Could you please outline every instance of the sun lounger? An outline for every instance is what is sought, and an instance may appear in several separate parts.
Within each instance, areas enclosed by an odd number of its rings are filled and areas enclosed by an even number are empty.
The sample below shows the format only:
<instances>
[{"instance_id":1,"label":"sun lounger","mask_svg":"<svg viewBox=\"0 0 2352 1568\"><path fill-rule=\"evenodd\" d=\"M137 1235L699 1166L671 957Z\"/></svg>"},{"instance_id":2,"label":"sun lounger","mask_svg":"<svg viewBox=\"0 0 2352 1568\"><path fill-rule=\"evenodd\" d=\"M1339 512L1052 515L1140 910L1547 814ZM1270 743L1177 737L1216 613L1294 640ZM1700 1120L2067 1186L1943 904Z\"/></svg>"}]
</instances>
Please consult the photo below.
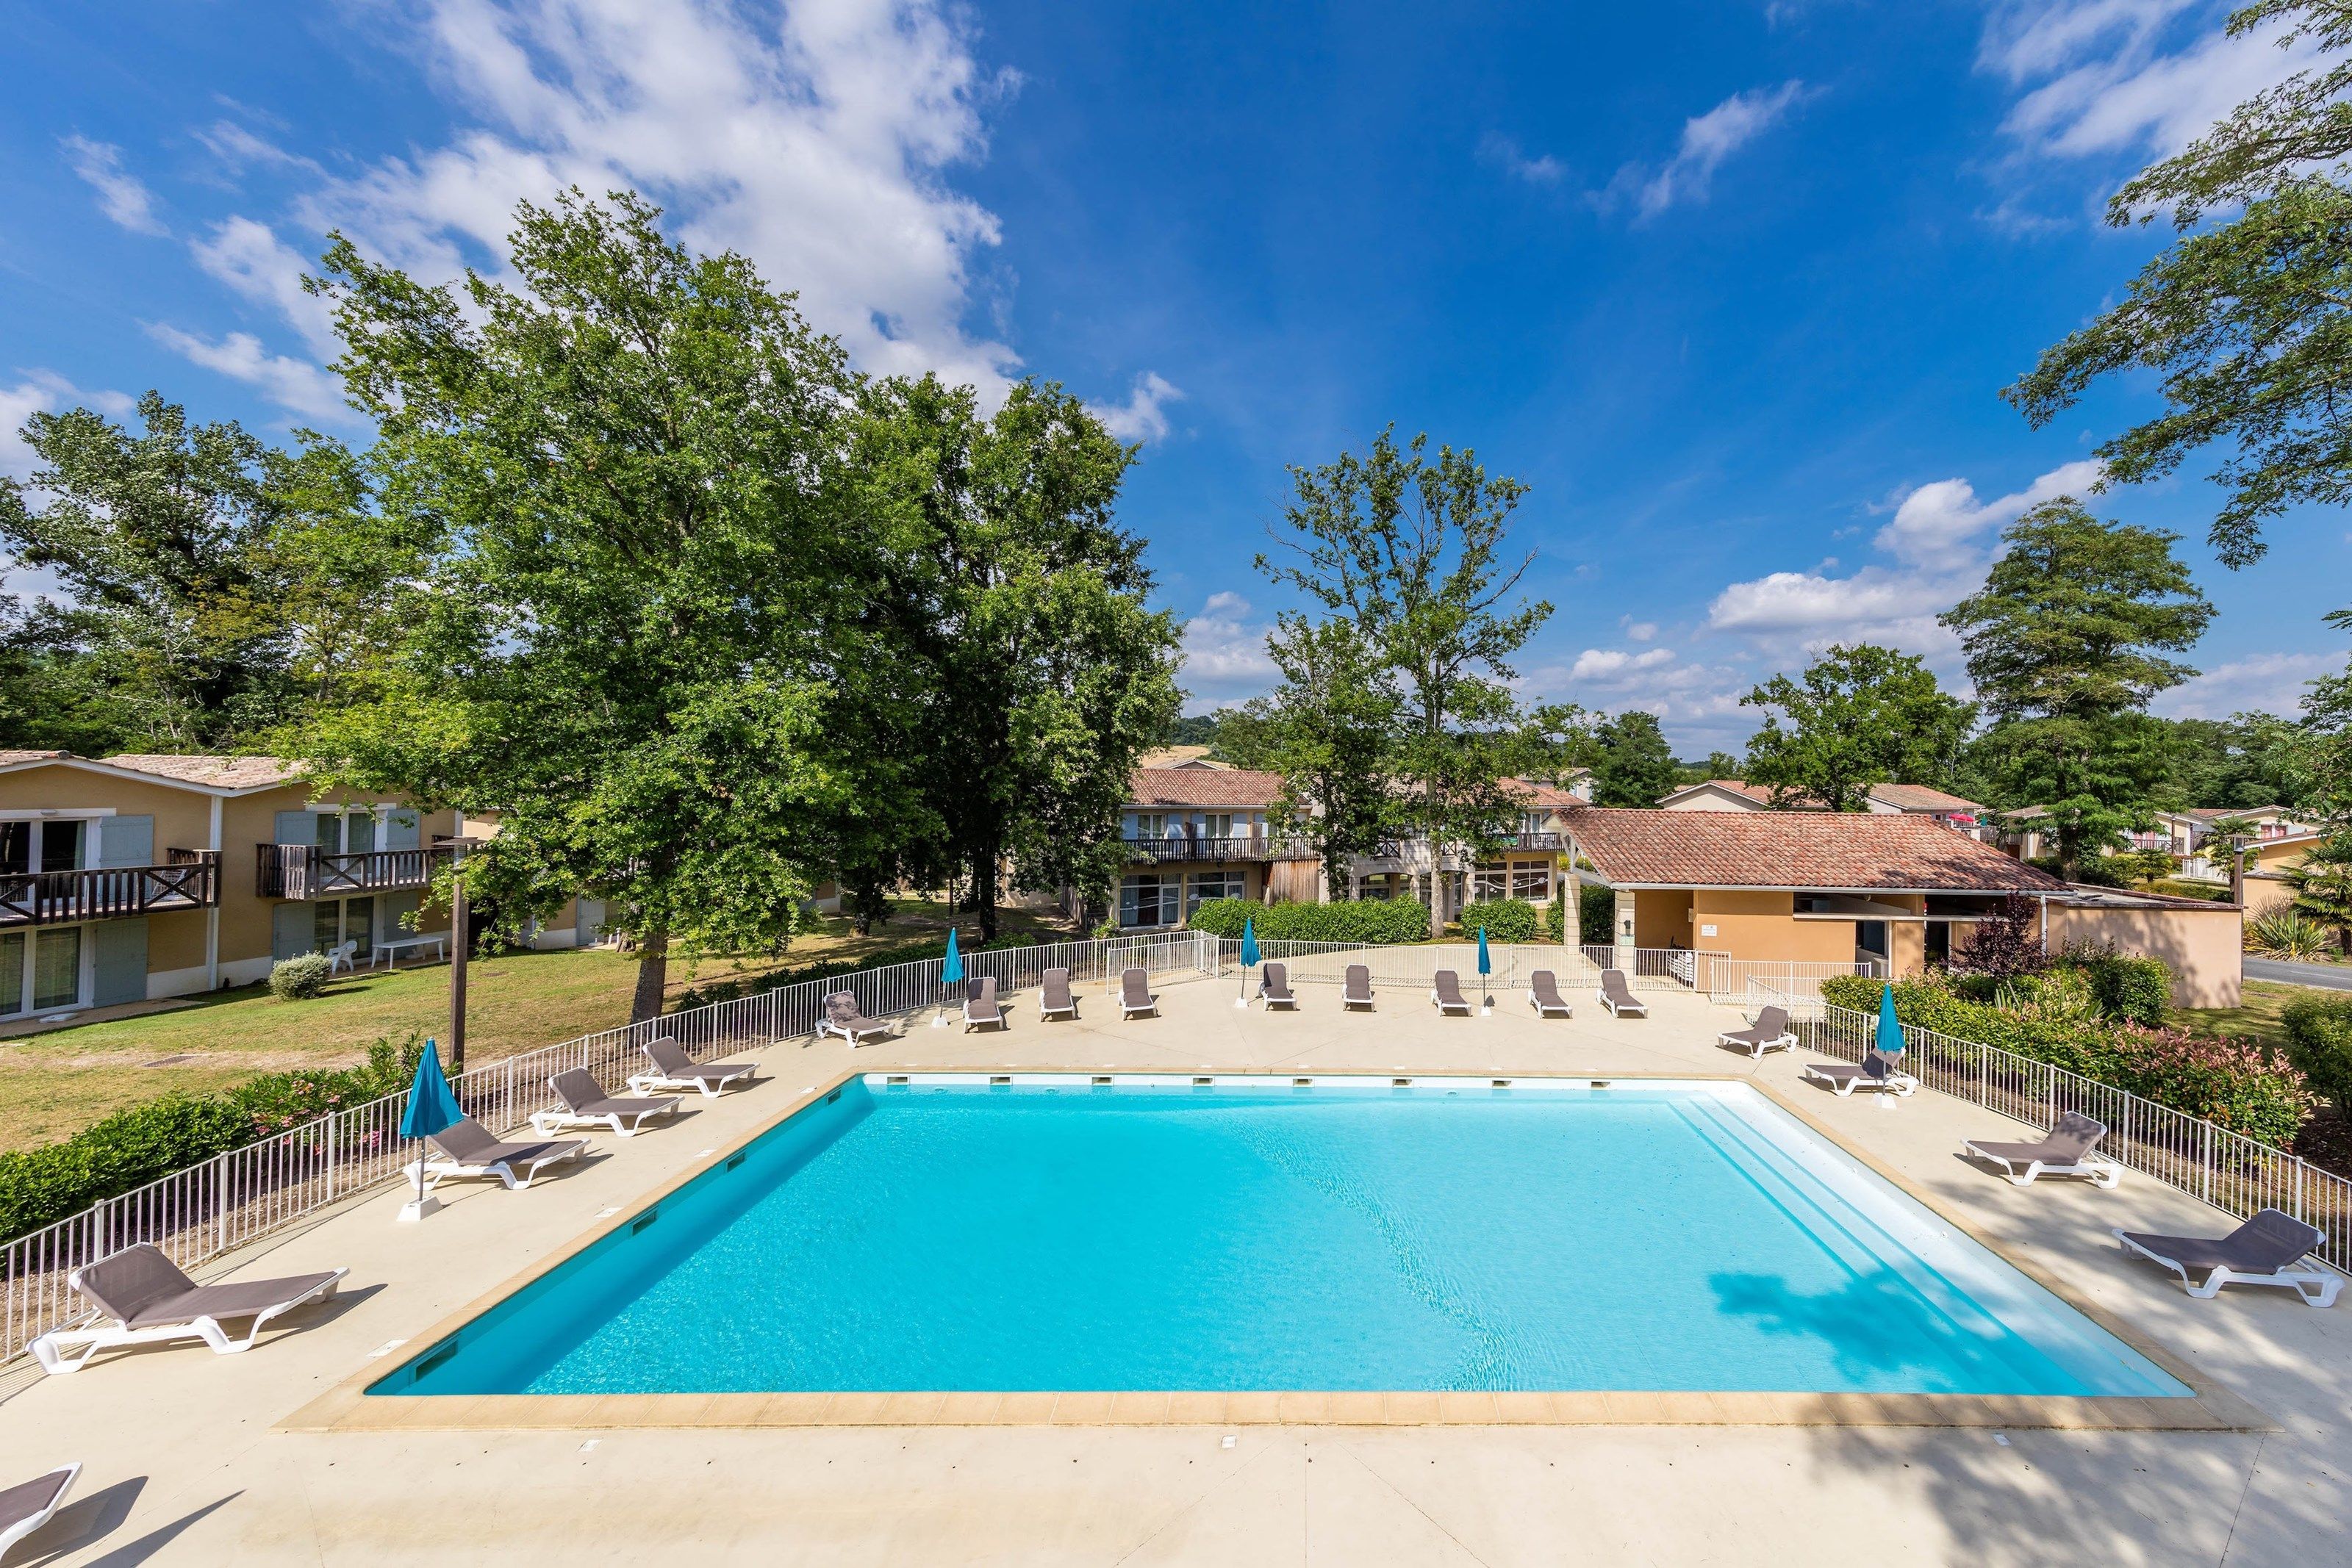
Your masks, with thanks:
<instances>
[{"instance_id":1,"label":"sun lounger","mask_svg":"<svg viewBox=\"0 0 2352 1568\"><path fill-rule=\"evenodd\" d=\"M0 1555L45 1525L59 1508L83 1467L75 1461L30 1481L0 1490Z\"/></svg>"},{"instance_id":2,"label":"sun lounger","mask_svg":"<svg viewBox=\"0 0 2352 1568\"><path fill-rule=\"evenodd\" d=\"M2231 1282L2281 1286L2294 1290L2309 1307L2332 1306L2346 1281L2344 1276L2324 1266L2294 1267L2326 1239L2322 1231L2275 1208L2264 1208L2225 1238L2207 1239L2127 1232L2118 1228L2112 1232L2125 1247L2177 1273L2189 1295L2204 1300L2216 1296L2223 1284Z\"/></svg>"},{"instance_id":3,"label":"sun lounger","mask_svg":"<svg viewBox=\"0 0 2352 1568\"><path fill-rule=\"evenodd\" d=\"M608 1127L621 1137L635 1135L647 1119L673 1114L681 1103L677 1097L615 1098L606 1095L593 1075L583 1069L572 1069L547 1080L559 1102L559 1107L534 1113L530 1121L542 1137L575 1126Z\"/></svg>"},{"instance_id":4,"label":"sun lounger","mask_svg":"<svg viewBox=\"0 0 2352 1568\"><path fill-rule=\"evenodd\" d=\"M1528 998L1540 1017L1549 1017L1555 1013L1563 1018L1572 1018L1572 1009L1559 993L1556 973L1549 969L1538 969L1529 975Z\"/></svg>"},{"instance_id":5,"label":"sun lounger","mask_svg":"<svg viewBox=\"0 0 2352 1568\"><path fill-rule=\"evenodd\" d=\"M1465 1016L1471 1015L1472 1008L1461 993L1458 973L1450 969L1439 969L1433 973L1430 998L1442 1015L1458 1011Z\"/></svg>"},{"instance_id":6,"label":"sun lounger","mask_svg":"<svg viewBox=\"0 0 2352 1568\"><path fill-rule=\"evenodd\" d=\"M1044 969L1041 979L1040 1021L1064 1015L1076 1019L1079 1016L1076 999L1070 984L1070 971L1066 967Z\"/></svg>"},{"instance_id":7,"label":"sun lounger","mask_svg":"<svg viewBox=\"0 0 2352 1568\"><path fill-rule=\"evenodd\" d=\"M2108 1131L2103 1123L2072 1111L2063 1115L2042 1140L2028 1143L1964 1141L1961 1153L2000 1165L2005 1179L2017 1186L2029 1186L2041 1176L2084 1176L2099 1187L2110 1189L2117 1186L2123 1167L2116 1162L2091 1152Z\"/></svg>"},{"instance_id":8,"label":"sun lounger","mask_svg":"<svg viewBox=\"0 0 2352 1568\"><path fill-rule=\"evenodd\" d=\"M1342 998L1343 1009L1356 1007L1370 1009L1375 1007L1369 966L1357 964L1348 966L1345 971Z\"/></svg>"},{"instance_id":9,"label":"sun lounger","mask_svg":"<svg viewBox=\"0 0 2352 1568\"><path fill-rule=\"evenodd\" d=\"M1277 1007L1297 1009L1297 999L1288 982L1286 964L1279 962L1267 962L1262 967L1260 998L1268 1011Z\"/></svg>"},{"instance_id":10,"label":"sun lounger","mask_svg":"<svg viewBox=\"0 0 2352 1568\"><path fill-rule=\"evenodd\" d=\"M838 1034L856 1047L870 1036L887 1036L891 1031L890 1025L864 1017L853 992L829 994L824 1000L824 1015L815 1030L820 1039L828 1034Z\"/></svg>"},{"instance_id":11,"label":"sun lounger","mask_svg":"<svg viewBox=\"0 0 2352 1568\"><path fill-rule=\"evenodd\" d=\"M1918 1079L1900 1070L1892 1058L1873 1050L1861 1063L1831 1062L1808 1064L1801 1076L1831 1088L1839 1097L1849 1097L1855 1089L1865 1087L1906 1097L1918 1088Z\"/></svg>"},{"instance_id":12,"label":"sun lounger","mask_svg":"<svg viewBox=\"0 0 2352 1568\"><path fill-rule=\"evenodd\" d=\"M717 1097L730 1083L751 1082L758 1066L753 1061L698 1064L681 1043L666 1036L644 1042L642 1049L652 1062L654 1071L629 1075L627 1082L633 1094L644 1095L658 1090L695 1090L706 1097Z\"/></svg>"},{"instance_id":13,"label":"sun lounger","mask_svg":"<svg viewBox=\"0 0 2352 1568\"><path fill-rule=\"evenodd\" d=\"M1150 989L1147 971L1140 967L1128 967L1121 974L1121 1005L1123 1019L1146 1012L1156 1014L1157 998Z\"/></svg>"},{"instance_id":14,"label":"sun lounger","mask_svg":"<svg viewBox=\"0 0 2352 1568\"><path fill-rule=\"evenodd\" d=\"M976 1028L992 1027L1002 1030L1009 1027L1009 1022L997 996L997 983L994 977L980 977L972 993L968 997L963 1009L963 1022L967 1032Z\"/></svg>"},{"instance_id":15,"label":"sun lounger","mask_svg":"<svg viewBox=\"0 0 2352 1568\"><path fill-rule=\"evenodd\" d=\"M1790 1028L1790 1018L1785 1009L1776 1004L1764 1007L1748 1029L1722 1032L1718 1037L1718 1043L1747 1050L1753 1059L1759 1060L1764 1053L1774 1049L1793 1049L1797 1039Z\"/></svg>"},{"instance_id":16,"label":"sun lounger","mask_svg":"<svg viewBox=\"0 0 2352 1568\"><path fill-rule=\"evenodd\" d=\"M501 1143L480 1122L468 1117L425 1139L431 1152L424 1157L424 1191L428 1193L443 1180L497 1177L510 1191L528 1187L544 1166L575 1158L589 1145L586 1140L545 1141L533 1143ZM410 1183L417 1181L417 1162L411 1162L403 1169Z\"/></svg>"},{"instance_id":17,"label":"sun lounger","mask_svg":"<svg viewBox=\"0 0 2352 1568\"><path fill-rule=\"evenodd\" d=\"M331 1297L348 1270L232 1283L198 1286L152 1243L138 1243L69 1272L67 1282L97 1306L97 1320L48 1331L28 1346L44 1371L55 1375L77 1372L101 1348L200 1338L217 1354L237 1354L251 1348L264 1324L298 1307ZM231 1337L223 1323L240 1319L251 1320L243 1339Z\"/></svg>"},{"instance_id":18,"label":"sun lounger","mask_svg":"<svg viewBox=\"0 0 2352 1568\"><path fill-rule=\"evenodd\" d=\"M1598 1000L1615 1017L1646 1018L1646 1005L1634 998L1622 970L1609 967L1601 971L1596 994Z\"/></svg>"}]
</instances>

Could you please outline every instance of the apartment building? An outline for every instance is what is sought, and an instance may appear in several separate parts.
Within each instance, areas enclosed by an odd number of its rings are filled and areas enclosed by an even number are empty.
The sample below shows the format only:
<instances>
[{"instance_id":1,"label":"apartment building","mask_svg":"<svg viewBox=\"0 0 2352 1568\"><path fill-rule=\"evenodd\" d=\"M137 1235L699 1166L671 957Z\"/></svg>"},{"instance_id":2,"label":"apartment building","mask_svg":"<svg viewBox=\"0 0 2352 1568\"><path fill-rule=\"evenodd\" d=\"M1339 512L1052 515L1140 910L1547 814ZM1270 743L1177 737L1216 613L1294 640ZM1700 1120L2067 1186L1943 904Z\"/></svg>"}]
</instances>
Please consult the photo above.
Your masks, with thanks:
<instances>
[{"instance_id":1,"label":"apartment building","mask_svg":"<svg viewBox=\"0 0 2352 1568\"><path fill-rule=\"evenodd\" d=\"M1118 887L1118 919L1121 930L1153 930L1181 925L1204 900L1229 898L1315 902L1323 894L1318 855L1314 846L1276 831L1283 783L1277 773L1238 768L1208 759L1191 748L1181 748L1173 758L1165 752L1146 759L1168 764L1136 768L1121 817L1121 839L1129 862Z\"/></svg>"},{"instance_id":2,"label":"apartment building","mask_svg":"<svg viewBox=\"0 0 2352 1568\"><path fill-rule=\"evenodd\" d=\"M1934 787L1899 783L1884 783L1872 787L1865 797L1864 810L1872 815L1921 815L1977 840L1983 840L1990 814L1983 805ZM1771 789L1737 779L1708 779L1669 793L1657 800L1658 809L1686 811L1754 811L1772 810ZM1818 801L1798 809L1820 810Z\"/></svg>"}]
</instances>

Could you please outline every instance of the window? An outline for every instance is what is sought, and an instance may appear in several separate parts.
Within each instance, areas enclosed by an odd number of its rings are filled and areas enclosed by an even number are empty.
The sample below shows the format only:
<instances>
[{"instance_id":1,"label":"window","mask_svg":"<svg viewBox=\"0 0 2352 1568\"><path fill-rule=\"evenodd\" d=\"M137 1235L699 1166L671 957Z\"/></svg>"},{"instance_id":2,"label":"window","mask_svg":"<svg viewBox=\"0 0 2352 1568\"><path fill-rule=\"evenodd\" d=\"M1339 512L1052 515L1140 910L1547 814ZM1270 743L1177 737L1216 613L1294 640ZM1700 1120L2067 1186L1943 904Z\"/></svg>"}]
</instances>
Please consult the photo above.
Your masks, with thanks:
<instances>
[{"instance_id":1,"label":"window","mask_svg":"<svg viewBox=\"0 0 2352 1568\"><path fill-rule=\"evenodd\" d=\"M1238 871L1213 871L1194 873L1189 880L1184 914L1188 921L1204 900L1245 897L1244 875Z\"/></svg>"},{"instance_id":2,"label":"window","mask_svg":"<svg viewBox=\"0 0 2352 1568\"><path fill-rule=\"evenodd\" d=\"M1473 894L1475 901L1498 900L1506 896L1507 874L1502 868L1480 868L1474 873Z\"/></svg>"},{"instance_id":3,"label":"window","mask_svg":"<svg viewBox=\"0 0 2352 1568\"><path fill-rule=\"evenodd\" d=\"M0 823L0 874L69 871L87 868L90 823L83 819L16 820Z\"/></svg>"},{"instance_id":4,"label":"window","mask_svg":"<svg viewBox=\"0 0 2352 1568\"><path fill-rule=\"evenodd\" d=\"M355 955L362 959L373 956L375 899L372 896L347 899L319 901L315 906L314 951L327 953L345 940L356 941Z\"/></svg>"},{"instance_id":5,"label":"window","mask_svg":"<svg viewBox=\"0 0 2352 1568\"><path fill-rule=\"evenodd\" d=\"M0 935L0 1016L12 1016L24 1010L26 935L21 931Z\"/></svg>"},{"instance_id":6,"label":"window","mask_svg":"<svg viewBox=\"0 0 2352 1568\"><path fill-rule=\"evenodd\" d=\"M1247 817L1241 818L1242 826L1237 832L1235 816L1231 813L1210 813L1203 817L1202 836L1209 839L1227 839L1238 836L1247 837Z\"/></svg>"},{"instance_id":7,"label":"window","mask_svg":"<svg viewBox=\"0 0 2352 1568\"><path fill-rule=\"evenodd\" d=\"M372 808L360 808L347 811L327 810L315 813L316 840L320 852L324 854L359 853L371 852L375 849L376 823Z\"/></svg>"},{"instance_id":8,"label":"window","mask_svg":"<svg viewBox=\"0 0 2352 1568\"><path fill-rule=\"evenodd\" d=\"M1511 871L1511 892L1513 897L1534 903L1547 902L1550 896L1550 870L1540 864L1516 865Z\"/></svg>"},{"instance_id":9,"label":"window","mask_svg":"<svg viewBox=\"0 0 2352 1568\"><path fill-rule=\"evenodd\" d=\"M1181 877L1153 873L1139 873L1123 878L1120 894L1120 924L1122 927L1171 926L1178 924L1181 892Z\"/></svg>"},{"instance_id":10,"label":"window","mask_svg":"<svg viewBox=\"0 0 2352 1568\"><path fill-rule=\"evenodd\" d=\"M77 1007L81 1003L84 936L81 926L63 926L7 933L0 937L0 1017Z\"/></svg>"}]
</instances>

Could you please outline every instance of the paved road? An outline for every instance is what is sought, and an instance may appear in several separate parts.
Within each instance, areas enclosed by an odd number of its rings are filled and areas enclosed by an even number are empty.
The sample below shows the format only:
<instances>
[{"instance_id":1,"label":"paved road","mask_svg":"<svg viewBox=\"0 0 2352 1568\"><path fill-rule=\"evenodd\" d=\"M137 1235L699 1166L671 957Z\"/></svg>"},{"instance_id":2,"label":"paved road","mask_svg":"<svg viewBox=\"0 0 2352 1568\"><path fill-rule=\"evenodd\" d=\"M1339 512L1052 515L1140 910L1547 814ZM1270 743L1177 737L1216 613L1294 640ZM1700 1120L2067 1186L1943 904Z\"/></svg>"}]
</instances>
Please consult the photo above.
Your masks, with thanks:
<instances>
[{"instance_id":1,"label":"paved road","mask_svg":"<svg viewBox=\"0 0 2352 1568\"><path fill-rule=\"evenodd\" d=\"M2306 963L2250 956L2243 959L2243 974L2246 978L2279 982L2335 989L2352 990L2352 966Z\"/></svg>"}]
</instances>

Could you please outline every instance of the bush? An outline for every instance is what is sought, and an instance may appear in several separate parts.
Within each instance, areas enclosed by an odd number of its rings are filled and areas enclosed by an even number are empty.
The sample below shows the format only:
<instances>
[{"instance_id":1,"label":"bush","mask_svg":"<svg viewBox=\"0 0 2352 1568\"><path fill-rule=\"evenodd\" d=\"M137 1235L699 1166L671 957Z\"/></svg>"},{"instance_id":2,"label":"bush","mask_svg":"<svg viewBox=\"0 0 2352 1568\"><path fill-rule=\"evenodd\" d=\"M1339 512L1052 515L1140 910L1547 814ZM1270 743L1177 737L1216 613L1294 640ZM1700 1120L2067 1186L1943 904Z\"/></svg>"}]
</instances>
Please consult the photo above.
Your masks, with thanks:
<instances>
[{"instance_id":1,"label":"bush","mask_svg":"<svg viewBox=\"0 0 2352 1568\"><path fill-rule=\"evenodd\" d=\"M2289 1058L2319 1092L2333 1101L2339 1115L2352 1116L2352 993L2330 994L2312 993L2291 1001L2282 1012Z\"/></svg>"},{"instance_id":2,"label":"bush","mask_svg":"<svg viewBox=\"0 0 2352 1568\"><path fill-rule=\"evenodd\" d=\"M274 996L282 1002L315 998L322 993L331 975L331 960L323 954L311 953L278 962L271 969L268 983Z\"/></svg>"},{"instance_id":3,"label":"bush","mask_svg":"<svg viewBox=\"0 0 2352 1568\"><path fill-rule=\"evenodd\" d=\"M387 1038L374 1042L365 1065L339 1071L264 1074L221 1093L194 1096L175 1093L117 1113L56 1145L0 1155L0 1240L13 1239L151 1182L340 1108L364 1103L406 1087L422 1047L414 1034L398 1048Z\"/></svg>"},{"instance_id":4,"label":"bush","mask_svg":"<svg viewBox=\"0 0 2352 1568\"><path fill-rule=\"evenodd\" d=\"M2280 909L2258 916L2246 925L2245 945L2249 949L2266 956L2293 959L2309 959L2322 956L2328 950L2329 937L2326 928L2306 915L2291 909Z\"/></svg>"},{"instance_id":5,"label":"bush","mask_svg":"<svg viewBox=\"0 0 2352 1568\"><path fill-rule=\"evenodd\" d=\"M1567 905L1564 898L1556 898L1546 905L1544 912L1544 926L1548 939L1552 943L1560 944L1566 941L1565 928L1567 916Z\"/></svg>"},{"instance_id":6,"label":"bush","mask_svg":"<svg viewBox=\"0 0 2352 1568\"><path fill-rule=\"evenodd\" d=\"M1970 1000L1939 976L1895 983L1897 1011L1904 1022L2061 1067L2281 1147L2290 1145L2310 1111L2310 1092L2294 1064L2251 1040L2220 1040L2126 1022L2077 1019ZM1821 983L1825 1001L1860 1012L1875 1013L1885 981L1843 975Z\"/></svg>"},{"instance_id":7,"label":"bush","mask_svg":"<svg viewBox=\"0 0 2352 1568\"><path fill-rule=\"evenodd\" d=\"M1460 928L1465 938L1475 939L1476 932L1483 926L1490 943L1519 944L1534 940L1539 920L1535 907L1527 901L1510 898L1475 901L1465 906L1459 917Z\"/></svg>"},{"instance_id":8,"label":"bush","mask_svg":"<svg viewBox=\"0 0 2352 1568\"><path fill-rule=\"evenodd\" d=\"M2088 981L2104 1017L2156 1029L2164 1023L2170 1005L2172 973L2161 959L2116 950L2112 945L2095 947L2084 944L2069 947L2057 961L2057 968L2081 973Z\"/></svg>"},{"instance_id":9,"label":"bush","mask_svg":"<svg viewBox=\"0 0 2352 1568\"><path fill-rule=\"evenodd\" d=\"M1614 941L1615 891L1605 885L1585 883L1580 884L1579 916L1579 940L1581 945L1610 945Z\"/></svg>"},{"instance_id":10,"label":"bush","mask_svg":"<svg viewBox=\"0 0 2352 1568\"><path fill-rule=\"evenodd\" d=\"M1204 901L1192 915L1191 927L1222 937L1239 939L1247 921L1255 919L1256 936L1265 940L1387 944L1418 943L1427 939L1429 915L1425 906L1412 900L1361 900L1323 904L1284 902L1263 905L1243 898Z\"/></svg>"}]
</instances>

